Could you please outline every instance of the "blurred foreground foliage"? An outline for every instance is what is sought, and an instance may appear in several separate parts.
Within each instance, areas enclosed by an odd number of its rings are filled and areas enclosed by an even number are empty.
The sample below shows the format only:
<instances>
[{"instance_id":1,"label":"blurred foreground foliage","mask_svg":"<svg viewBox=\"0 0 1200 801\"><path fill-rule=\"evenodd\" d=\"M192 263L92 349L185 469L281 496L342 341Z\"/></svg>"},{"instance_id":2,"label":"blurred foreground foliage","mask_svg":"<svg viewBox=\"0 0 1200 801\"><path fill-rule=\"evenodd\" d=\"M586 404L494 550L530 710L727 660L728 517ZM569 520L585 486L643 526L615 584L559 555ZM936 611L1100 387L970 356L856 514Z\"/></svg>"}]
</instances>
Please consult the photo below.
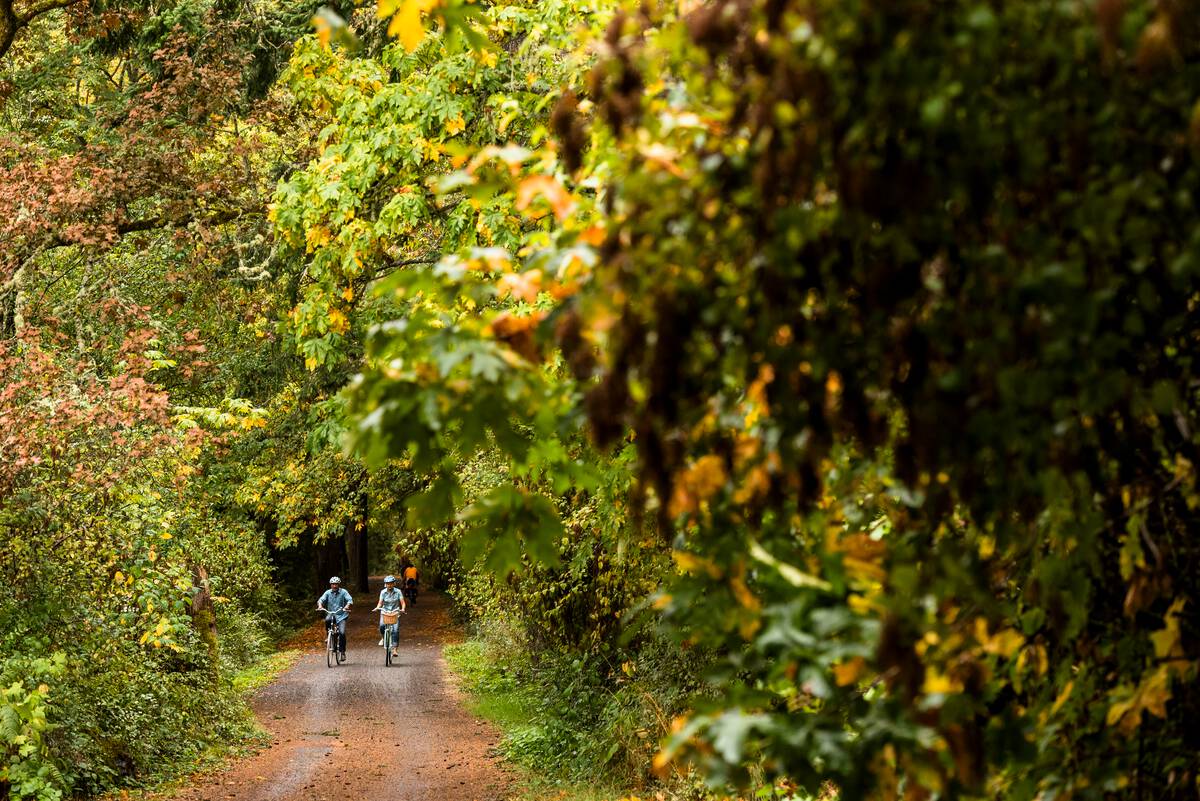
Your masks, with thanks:
<instances>
[{"instance_id":1,"label":"blurred foreground foliage","mask_svg":"<svg viewBox=\"0 0 1200 801\"><path fill-rule=\"evenodd\" d=\"M1200 11L1194 3L716 1L581 5L493 3L460 20L455 2L380 4L399 39L371 61L316 43L293 60L294 89L328 117L321 158L277 193L273 215L286 240L309 253L317 280L300 311L331 322L301 347L311 359L337 358L337 298L360 294L360 274L398 311L369 331L364 369L348 390L355 442L371 462L406 459L429 480L409 508L430 552L466 554L500 577L462 596L476 614L523 619L530 648L589 653L637 653L633 611L653 605L662 632L715 656L698 699L672 723L653 767L688 759L716 783L743 783L757 769L816 793L831 780L841 797L1194 798L1197 631L1195 328L1197 309ZM548 46L562 54L535 68Z\"/></svg>"}]
</instances>

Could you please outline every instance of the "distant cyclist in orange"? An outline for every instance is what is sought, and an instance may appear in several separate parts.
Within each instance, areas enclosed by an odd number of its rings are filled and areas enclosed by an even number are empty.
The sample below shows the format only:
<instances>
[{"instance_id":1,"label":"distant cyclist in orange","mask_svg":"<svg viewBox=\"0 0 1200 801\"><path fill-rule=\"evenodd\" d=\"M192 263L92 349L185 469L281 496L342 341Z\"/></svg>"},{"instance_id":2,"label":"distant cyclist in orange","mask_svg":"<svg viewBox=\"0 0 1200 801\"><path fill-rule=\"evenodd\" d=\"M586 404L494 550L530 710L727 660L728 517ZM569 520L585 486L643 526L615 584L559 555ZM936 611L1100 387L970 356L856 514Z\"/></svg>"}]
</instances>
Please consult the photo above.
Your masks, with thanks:
<instances>
[{"instance_id":1,"label":"distant cyclist in orange","mask_svg":"<svg viewBox=\"0 0 1200 801\"><path fill-rule=\"evenodd\" d=\"M402 571L404 594L409 604L415 604L419 587L419 570L410 562L406 561L405 565Z\"/></svg>"}]
</instances>

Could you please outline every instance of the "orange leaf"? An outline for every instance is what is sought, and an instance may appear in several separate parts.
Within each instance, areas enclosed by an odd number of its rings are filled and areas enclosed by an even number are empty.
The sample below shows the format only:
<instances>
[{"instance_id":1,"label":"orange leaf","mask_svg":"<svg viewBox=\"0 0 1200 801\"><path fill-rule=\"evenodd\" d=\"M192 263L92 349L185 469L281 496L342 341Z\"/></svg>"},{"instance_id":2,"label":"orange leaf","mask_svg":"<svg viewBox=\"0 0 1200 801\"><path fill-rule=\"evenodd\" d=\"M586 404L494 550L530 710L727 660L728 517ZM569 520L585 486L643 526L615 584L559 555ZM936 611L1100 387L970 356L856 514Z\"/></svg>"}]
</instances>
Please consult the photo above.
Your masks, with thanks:
<instances>
[{"instance_id":1,"label":"orange leaf","mask_svg":"<svg viewBox=\"0 0 1200 801\"><path fill-rule=\"evenodd\" d=\"M543 196L559 220L565 220L574 209L575 203L573 198L556 178L542 174L525 178L518 186L516 204L517 209L523 211L527 209L538 195Z\"/></svg>"},{"instance_id":2,"label":"orange leaf","mask_svg":"<svg viewBox=\"0 0 1200 801\"><path fill-rule=\"evenodd\" d=\"M674 162L679 155L675 150L660 143L656 143L641 149L641 153L649 163L658 166L678 178L684 178L686 173Z\"/></svg>"},{"instance_id":3,"label":"orange leaf","mask_svg":"<svg viewBox=\"0 0 1200 801\"><path fill-rule=\"evenodd\" d=\"M854 683L866 672L866 661L861 657L855 657L850 660L835 666L833 669L836 684L843 687Z\"/></svg>"},{"instance_id":4,"label":"orange leaf","mask_svg":"<svg viewBox=\"0 0 1200 801\"><path fill-rule=\"evenodd\" d=\"M604 242L606 235L605 229L597 225L593 225L581 232L579 239L588 245L599 246Z\"/></svg>"},{"instance_id":5,"label":"orange leaf","mask_svg":"<svg viewBox=\"0 0 1200 801\"><path fill-rule=\"evenodd\" d=\"M540 291L543 276L540 270L535 269L523 273L507 274L501 277L497 284L501 291L514 297L529 303L535 302Z\"/></svg>"},{"instance_id":6,"label":"orange leaf","mask_svg":"<svg viewBox=\"0 0 1200 801\"><path fill-rule=\"evenodd\" d=\"M702 457L676 477L675 485L669 506L670 512L673 516L686 512L695 512L699 505L715 494L726 484L727 478L723 463L718 456L711 454Z\"/></svg>"}]
</instances>

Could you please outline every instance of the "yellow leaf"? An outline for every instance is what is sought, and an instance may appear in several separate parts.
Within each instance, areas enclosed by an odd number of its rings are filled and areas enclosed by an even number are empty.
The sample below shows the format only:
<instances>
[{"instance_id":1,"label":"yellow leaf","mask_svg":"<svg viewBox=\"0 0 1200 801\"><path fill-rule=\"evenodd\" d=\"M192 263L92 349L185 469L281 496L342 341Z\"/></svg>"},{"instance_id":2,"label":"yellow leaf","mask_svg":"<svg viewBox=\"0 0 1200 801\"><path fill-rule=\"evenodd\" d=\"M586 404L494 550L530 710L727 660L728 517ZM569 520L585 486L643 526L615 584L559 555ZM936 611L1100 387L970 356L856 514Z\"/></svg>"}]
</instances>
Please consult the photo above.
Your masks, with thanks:
<instances>
[{"instance_id":1,"label":"yellow leaf","mask_svg":"<svg viewBox=\"0 0 1200 801\"><path fill-rule=\"evenodd\" d=\"M329 230L322 226L315 226L307 230L306 235L306 248L308 252L312 252L318 248L327 244L331 241L331 234Z\"/></svg>"},{"instance_id":2,"label":"yellow leaf","mask_svg":"<svg viewBox=\"0 0 1200 801\"><path fill-rule=\"evenodd\" d=\"M962 683L947 675L941 673L933 668L929 668L926 673L924 684L922 690L923 694L948 694L962 692Z\"/></svg>"},{"instance_id":3,"label":"yellow leaf","mask_svg":"<svg viewBox=\"0 0 1200 801\"><path fill-rule=\"evenodd\" d=\"M344 313L337 309L331 309L328 314L329 329L338 334L345 334L349 327L349 323L348 319Z\"/></svg>"},{"instance_id":4,"label":"yellow leaf","mask_svg":"<svg viewBox=\"0 0 1200 801\"><path fill-rule=\"evenodd\" d=\"M1116 725L1123 734L1131 735L1141 723L1143 711L1160 718L1166 719L1166 702L1171 699L1169 666L1163 665L1146 678L1130 693L1127 687L1123 689L1118 689L1117 694L1129 693L1127 697L1113 703L1108 710L1106 717L1107 725L1112 726Z\"/></svg>"},{"instance_id":5,"label":"yellow leaf","mask_svg":"<svg viewBox=\"0 0 1200 801\"><path fill-rule=\"evenodd\" d=\"M856 594L850 594L847 600L847 603L851 610L861 615L878 614L881 608L877 602L862 595Z\"/></svg>"},{"instance_id":6,"label":"yellow leaf","mask_svg":"<svg viewBox=\"0 0 1200 801\"><path fill-rule=\"evenodd\" d=\"M456 118L446 121L446 130L447 134L452 136L464 130L466 126L466 122L460 113Z\"/></svg>"},{"instance_id":7,"label":"yellow leaf","mask_svg":"<svg viewBox=\"0 0 1200 801\"><path fill-rule=\"evenodd\" d=\"M348 302L353 300L354 296L354 292L353 287L347 286L342 293L342 297Z\"/></svg>"},{"instance_id":8,"label":"yellow leaf","mask_svg":"<svg viewBox=\"0 0 1200 801\"><path fill-rule=\"evenodd\" d=\"M1064 687L1052 706L1051 711L1052 716L1058 712L1070 697L1073 690L1073 680L1069 680Z\"/></svg>"},{"instance_id":9,"label":"yellow leaf","mask_svg":"<svg viewBox=\"0 0 1200 801\"><path fill-rule=\"evenodd\" d=\"M843 557L843 564L848 574L854 578L879 582L884 580L887 576L886 571L878 565L868 561L854 558L855 557Z\"/></svg>"},{"instance_id":10,"label":"yellow leaf","mask_svg":"<svg viewBox=\"0 0 1200 801\"><path fill-rule=\"evenodd\" d=\"M387 32L389 36L398 37L407 51L412 52L419 46L426 34L422 20L422 13L429 11L438 4L438 0L402 0L389 25Z\"/></svg>"},{"instance_id":11,"label":"yellow leaf","mask_svg":"<svg viewBox=\"0 0 1200 801\"><path fill-rule=\"evenodd\" d=\"M1048 655L1046 649L1043 645L1039 644L1035 646L1034 651L1036 658L1036 667L1038 676L1045 676L1049 668Z\"/></svg>"},{"instance_id":12,"label":"yellow leaf","mask_svg":"<svg viewBox=\"0 0 1200 801\"><path fill-rule=\"evenodd\" d=\"M980 643L986 653L1005 658L1009 658L1021 648L1025 641L1022 635L1014 629L1010 628L1000 630L994 635L989 634L987 622L983 617L975 619L975 630L976 638Z\"/></svg>"},{"instance_id":13,"label":"yellow leaf","mask_svg":"<svg viewBox=\"0 0 1200 801\"><path fill-rule=\"evenodd\" d=\"M714 578L719 578L721 574L720 568L711 560L687 551L673 550L672 557L682 572L696 574L703 572Z\"/></svg>"},{"instance_id":14,"label":"yellow leaf","mask_svg":"<svg viewBox=\"0 0 1200 801\"><path fill-rule=\"evenodd\" d=\"M1160 659L1177 658L1183 658L1185 655L1180 643L1181 635L1178 616L1184 605L1184 599L1176 599L1165 615L1166 626L1162 629L1149 635L1154 647L1156 657Z\"/></svg>"}]
</instances>

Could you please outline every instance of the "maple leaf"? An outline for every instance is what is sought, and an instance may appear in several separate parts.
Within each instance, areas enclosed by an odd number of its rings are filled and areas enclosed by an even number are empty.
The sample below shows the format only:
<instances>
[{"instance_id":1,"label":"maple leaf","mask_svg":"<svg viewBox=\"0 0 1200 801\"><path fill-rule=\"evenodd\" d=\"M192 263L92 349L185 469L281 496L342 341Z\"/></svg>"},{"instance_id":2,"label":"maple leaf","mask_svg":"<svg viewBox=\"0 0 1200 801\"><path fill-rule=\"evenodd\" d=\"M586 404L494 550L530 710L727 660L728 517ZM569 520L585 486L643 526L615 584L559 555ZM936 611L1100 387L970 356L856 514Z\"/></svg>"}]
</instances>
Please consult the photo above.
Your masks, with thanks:
<instances>
[{"instance_id":1,"label":"maple leaf","mask_svg":"<svg viewBox=\"0 0 1200 801\"><path fill-rule=\"evenodd\" d=\"M1171 698L1169 666L1163 665L1144 679L1135 689L1121 688L1117 693L1124 696L1111 705L1106 716L1107 725L1116 727L1126 735L1131 735L1141 723L1143 711L1161 718L1166 718L1166 704Z\"/></svg>"},{"instance_id":2,"label":"maple leaf","mask_svg":"<svg viewBox=\"0 0 1200 801\"><path fill-rule=\"evenodd\" d=\"M380 0L378 7L379 18L391 17L387 32L389 36L399 38L406 50L412 52L419 46L425 35L422 14L430 11L438 5L438 0L402 0L397 7L395 0Z\"/></svg>"},{"instance_id":3,"label":"maple leaf","mask_svg":"<svg viewBox=\"0 0 1200 801\"><path fill-rule=\"evenodd\" d=\"M726 484L727 478L723 463L719 457L711 453L700 458L677 477L669 508L673 516L696 511L702 503L712 497Z\"/></svg>"},{"instance_id":4,"label":"maple leaf","mask_svg":"<svg viewBox=\"0 0 1200 801\"><path fill-rule=\"evenodd\" d=\"M500 290L518 299L531 303L535 302L541 288L542 278L542 271L534 269L523 273L509 274L502 276L498 283Z\"/></svg>"},{"instance_id":5,"label":"maple leaf","mask_svg":"<svg viewBox=\"0 0 1200 801\"><path fill-rule=\"evenodd\" d=\"M846 662L840 663L833 668L835 680L838 686L843 687L853 684L861 676L866 672L867 668L865 660L860 656L856 656Z\"/></svg>"},{"instance_id":6,"label":"maple leaf","mask_svg":"<svg viewBox=\"0 0 1200 801\"><path fill-rule=\"evenodd\" d=\"M524 179L519 185L517 191L516 208L522 211L526 210L538 195L544 197L557 217L561 220L566 219L574 209L575 203L573 198L570 194L556 178L546 175L535 175Z\"/></svg>"},{"instance_id":7,"label":"maple leaf","mask_svg":"<svg viewBox=\"0 0 1200 801\"><path fill-rule=\"evenodd\" d=\"M337 309L332 309L328 314L329 329L338 334L345 334L349 327L349 323L348 319L344 313Z\"/></svg>"}]
</instances>

